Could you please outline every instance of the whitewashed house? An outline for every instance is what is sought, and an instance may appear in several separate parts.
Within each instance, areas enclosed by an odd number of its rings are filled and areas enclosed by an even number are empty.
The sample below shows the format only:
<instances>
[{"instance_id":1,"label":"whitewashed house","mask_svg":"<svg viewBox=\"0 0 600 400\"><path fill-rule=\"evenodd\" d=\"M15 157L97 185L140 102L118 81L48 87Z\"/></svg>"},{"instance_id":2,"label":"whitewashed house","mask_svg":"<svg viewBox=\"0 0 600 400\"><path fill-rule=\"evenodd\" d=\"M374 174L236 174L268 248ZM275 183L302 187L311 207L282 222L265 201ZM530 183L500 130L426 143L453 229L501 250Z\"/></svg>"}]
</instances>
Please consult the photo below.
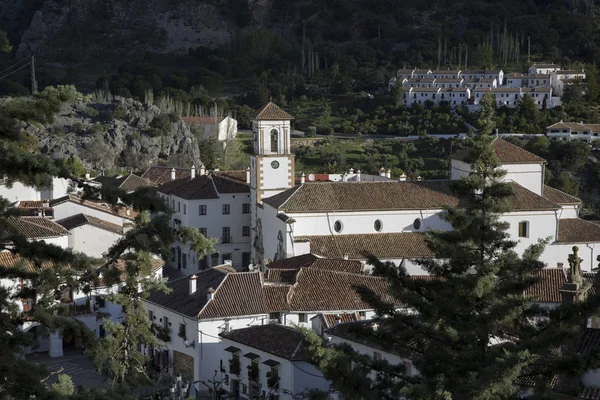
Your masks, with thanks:
<instances>
[{"instance_id":1,"label":"whitewashed house","mask_svg":"<svg viewBox=\"0 0 600 400\"><path fill-rule=\"evenodd\" d=\"M453 69L453 70L448 69L446 70L432 70L429 76L433 78L440 79L460 79L461 77L461 70L457 69Z\"/></svg>"},{"instance_id":2,"label":"whitewashed house","mask_svg":"<svg viewBox=\"0 0 600 400\"><path fill-rule=\"evenodd\" d=\"M224 347L221 354L220 363L214 369L221 372L224 386L233 398L243 397L254 398L258 397L263 398L286 400L296 399L310 389L328 390L330 385L319 370L310 363L310 353L302 333L297 329L277 324L268 324L259 326L253 326L221 333L222 343Z\"/></svg>"},{"instance_id":3,"label":"whitewashed house","mask_svg":"<svg viewBox=\"0 0 600 400\"><path fill-rule=\"evenodd\" d=\"M12 182L10 185L5 178L0 178L0 197L7 199L10 202L33 200L49 200L64 196L69 193L70 185L70 181L66 179L62 178L53 177L52 182L52 186L39 190L33 187L27 186L20 182Z\"/></svg>"},{"instance_id":4,"label":"whitewashed house","mask_svg":"<svg viewBox=\"0 0 600 400\"><path fill-rule=\"evenodd\" d=\"M430 229L450 229L449 224L441 218L441 211L448 206L460 206L463 202L450 191L450 181L338 182L307 182L264 200L259 213L263 259L279 259L310 253L329 258L346 258L365 261L364 252L370 252L382 259L405 264L412 274L423 273L410 260L434 256L425 244L422 233ZM545 160L502 139L495 139L493 146L507 174L505 179L511 182L514 189L513 210L500 218L510 224L510 234L519 243L516 249L519 253L542 237L551 239L541 258L550 268L567 259L573 245L577 244L585 255L582 267L588 271L595 267L594 261L600 250L600 225L577 218L581 200L544 185ZM451 180L467 175L471 169L469 164L463 161L465 153L457 153L451 157Z\"/></svg>"},{"instance_id":5,"label":"whitewashed house","mask_svg":"<svg viewBox=\"0 0 600 400\"><path fill-rule=\"evenodd\" d=\"M63 197L57 198L50 201L49 205L53 210L53 215L54 219L59 220L79 214L84 214L122 226L124 222L133 222L138 213L131 208L126 206L114 206L101 200L84 199L74 194L70 194Z\"/></svg>"},{"instance_id":6,"label":"whitewashed house","mask_svg":"<svg viewBox=\"0 0 600 400\"><path fill-rule=\"evenodd\" d=\"M565 122L561 121L552 125L547 128L546 136L553 140L579 140L591 143L599 139L600 139L600 124L589 124L581 122Z\"/></svg>"},{"instance_id":7,"label":"whitewashed house","mask_svg":"<svg viewBox=\"0 0 600 400\"><path fill-rule=\"evenodd\" d=\"M0 218L0 225L8 227L7 230L0 228L0 241L9 242L9 235L12 230L31 241L38 241L42 240L47 243L55 245L64 248L69 248L69 231L62 226L44 217L26 216L20 216L18 217L8 217Z\"/></svg>"},{"instance_id":8,"label":"whitewashed house","mask_svg":"<svg viewBox=\"0 0 600 400\"><path fill-rule=\"evenodd\" d=\"M464 86L470 89L471 90L473 90L477 88L494 88L498 87L497 79L493 78L488 79L486 78L482 78L476 80L464 82Z\"/></svg>"},{"instance_id":9,"label":"whitewashed house","mask_svg":"<svg viewBox=\"0 0 600 400\"><path fill-rule=\"evenodd\" d=\"M166 284L173 291L168 294L161 292L154 292L144 301L150 319L155 326L160 345L158 349L145 349L163 368L167 367L172 374L180 373L189 381L195 381L213 379L214 370L222 358L224 348L219 333L255 325L262 325L268 323L269 317L262 290L262 274L258 271L237 273L229 266L219 266L200 272L196 275L174 279ZM196 389L200 389L201 385L197 382Z\"/></svg>"},{"instance_id":10,"label":"whitewashed house","mask_svg":"<svg viewBox=\"0 0 600 400\"><path fill-rule=\"evenodd\" d=\"M528 95L533 98L535 104L541 109L543 108L545 103L546 108L553 108L555 104L555 99L552 95L552 87L521 88L503 87L499 87L497 88L478 88L473 91L473 104L478 105L486 92L491 92L495 98L496 104L499 107L503 106L513 108L517 106L522 98L526 95Z\"/></svg>"},{"instance_id":11,"label":"whitewashed house","mask_svg":"<svg viewBox=\"0 0 600 400\"><path fill-rule=\"evenodd\" d=\"M125 222L121 225L110 222L85 214L77 214L57 221L55 222L69 231L69 248L92 257L101 258L118 240L122 239L127 231L133 228L133 222Z\"/></svg>"},{"instance_id":12,"label":"whitewashed house","mask_svg":"<svg viewBox=\"0 0 600 400\"><path fill-rule=\"evenodd\" d=\"M553 73L547 74L543 74L537 73L539 74L531 74L527 76L528 84L527 82L528 87L532 88L543 87L551 86L556 79L556 75Z\"/></svg>"},{"instance_id":13,"label":"whitewashed house","mask_svg":"<svg viewBox=\"0 0 600 400\"><path fill-rule=\"evenodd\" d=\"M561 66L557 64L535 64L535 63L529 67L528 72L529 75L542 74L549 74L553 72L557 72L562 70Z\"/></svg>"},{"instance_id":14,"label":"whitewashed house","mask_svg":"<svg viewBox=\"0 0 600 400\"><path fill-rule=\"evenodd\" d=\"M528 80L527 74L526 74L514 72L506 75L506 86L516 88L524 87L527 86Z\"/></svg>"},{"instance_id":15,"label":"whitewashed house","mask_svg":"<svg viewBox=\"0 0 600 400\"><path fill-rule=\"evenodd\" d=\"M251 200L249 184L249 171L230 171L224 172L214 171L207 174L202 167L197 175L196 169L192 166L189 176L176 179L176 171L171 171L172 180L157 187L158 196L166 201L173 211L173 227L194 226L206 237L219 238L215 248L216 252L211 255L200 258L185 244L178 242L173 245L170 265L187 274L194 273L212 266L230 263L239 270L246 269L251 262L250 242L251 238L250 218L251 214Z\"/></svg>"},{"instance_id":16,"label":"whitewashed house","mask_svg":"<svg viewBox=\"0 0 600 400\"><path fill-rule=\"evenodd\" d=\"M229 116L223 116L216 118L209 116L182 116L181 120L191 127L197 126L202 130L204 138L213 138L221 142L226 142L235 139L237 132L237 120Z\"/></svg>"}]
</instances>

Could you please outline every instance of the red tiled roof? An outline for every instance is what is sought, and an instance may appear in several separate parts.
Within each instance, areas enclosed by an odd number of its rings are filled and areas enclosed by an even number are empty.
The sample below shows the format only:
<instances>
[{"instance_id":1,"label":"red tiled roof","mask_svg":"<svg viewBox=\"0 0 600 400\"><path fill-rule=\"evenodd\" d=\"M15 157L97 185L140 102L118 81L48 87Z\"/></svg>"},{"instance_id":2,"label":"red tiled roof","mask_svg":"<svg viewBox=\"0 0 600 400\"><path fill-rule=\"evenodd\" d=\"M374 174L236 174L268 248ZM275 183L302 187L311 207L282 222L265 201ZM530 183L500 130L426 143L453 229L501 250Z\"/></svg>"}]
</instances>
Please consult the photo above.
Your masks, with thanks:
<instances>
[{"instance_id":1,"label":"red tiled roof","mask_svg":"<svg viewBox=\"0 0 600 400\"><path fill-rule=\"evenodd\" d=\"M591 386L592 387L585 387L580 393L578 397L578 399L583 400L600 400L600 388Z\"/></svg>"},{"instance_id":2,"label":"red tiled roof","mask_svg":"<svg viewBox=\"0 0 600 400\"><path fill-rule=\"evenodd\" d=\"M343 272L354 273L359 274L363 272L363 266L361 261L340 259L319 258L313 254L306 254L298 256L284 259L273 262L266 266L270 272L278 269L282 269L289 271L297 270L301 268L313 268Z\"/></svg>"},{"instance_id":3,"label":"red tiled roof","mask_svg":"<svg viewBox=\"0 0 600 400\"><path fill-rule=\"evenodd\" d=\"M291 115L284 111L278 106L270 101L269 103L259 109L256 114L255 117L256 120L290 120L294 118Z\"/></svg>"},{"instance_id":4,"label":"red tiled roof","mask_svg":"<svg viewBox=\"0 0 600 400\"><path fill-rule=\"evenodd\" d=\"M559 289L563 286L566 281L566 272L561 268L544 268L534 273L536 281L533 285L526 289L524 295L532 299L533 301L547 303L559 303L562 301Z\"/></svg>"},{"instance_id":5,"label":"red tiled roof","mask_svg":"<svg viewBox=\"0 0 600 400\"><path fill-rule=\"evenodd\" d=\"M276 269L280 268L287 269L298 269L303 267L310 266L318 257L313 254L305 254L280 260L274 261L267 265L267 269Z\"/></svg>"},{"instance_id":6,"label":"red tiled roof","mask_svg":"<svg viewBox=\"0 0 600 400\"><path fill-rule=\"evenodd\" d=\"M343 323L356 322L360 320L357 313L321 313L320 316L324 322L325 328L329 328L334 326L339 323ZM339 322L337 321L339 317Z\"/></svg>"},{"instance_id":7,"label":"red tiled roof","mask_svg":"<svg viewBox=\"0 0 600 400\"><path fill-rule=\"evenodd\" d=\"M45 200L22 200L16 203L16 207L20 208L31 209L52 209L49 205L49 201Z\"/></svg>"},{"instance_id":8,"label":"red tiled roof","mask_svg":"<svg viewBox=\"0 0 600 400\"><path fill-rule=\"evenodd\" d=\"M17 233L29 239L41 239L58 237L68 235L69 233L64 227L48 219L42 217L26 216L19 217L6 217L0 218L0 226L4 225L4 227L0 227L0 238L7 238L12 233Z\"/></svg>"},{"instance_id":9,"label":"red tiled roof","mask_svg":"<svg viewBox=\"0 0 600 400\"><path fill-rule=\"evenodd\" d=\"M57 221L55 222L62 226L69 231L78 227L85 225L89 225L115 233L119 234L123 234L123 226L113 223L91 216L80 213Z\"/></svg>"},{"instance_id":10,"label":"red tiled roof","mask_svg":"<svg viewBox=\"0 0 600 400\"><path fill-rule=\"evenodd\" d=\"M81 197L71 194L55 199L50 201L50 206L55 207L66 202L70 202L78 204L101 211L122 217L126 219L133 220L137 217L138 213L130 207L122 206L117 206L104 202L100 200L84 199Z\"/></svg>"},{"instance_id":11,"label":"red tiled roof","mask_svg":"<svg viewBox=\"0 0 600 400\"><path fill-rule=\"evenodd\" d=\"M562 243L581 243L600 242L600 225L593 222L577 218L570 219L558 219L558 233L557 242Z\"/></svg>"},{"instance_id":12,"label":"red tiled roof","mask_svg":"<svg viewBox=\"0 0 600 400\"><path fill-rule=\"evenodd\" d=\"M274 312L289 311L290 307L287 299L289 294L292 287L291 285L264 285L263 288L263 292L268 313Z\"/></svg>"},{"instance_id":13,"label":"red tiled roof","mask_svg":"<svg viewBox=\"0 0 600 400\"><path fill-rule=\"evenodd\" d=\"M207 175L201 175L194 178L195 179L186 178L182 178L167 182L158 187L158 191L163 194L172 195L188 200L203 199L215 199L219 198L217 191L213 182Z\"/></svg>"},{"instance_id":14,"label":"red tiled roof","mask_svg":"<svg viewBox=\"0 0 600 400\"><path fill-rule=\"evenodd\" d=\"M53 262L49 261L45 261L42 263L37 264L28 259L26 259L17 254L13 254L12 252L8 251L0 251L0 267L9 268L21 267L22 268L29 272L36 272L40 271L54 268L57 264Z\"/></svg>"},{"instance_id":15,"label":"red tiled roof","mask_svg":"<svg viewBox=\"0 0 600 400\"><path fill-rule=\"evenodd\" d=\"M265 281L271 283L287 283L292 284L295 282L297 273L298 273L299 269L287 269L280 268L276 269L269 269L266 274Z\"/></svg>"},{"instance_id":16,"label":"red tiled roof","mask_svg":"<svg viewBox=\"0 0 600 400\"><path fill-rule=\"evenodd\" d=\"M497 157L502 164L523 164L532 163L536 164L545 163L546 160L524 149L501 138L496 138L492 141L492 145ZM451 159L464 161L470 153L470 149L465 149L467 150L460 151L450 156Z\"/></svg>"},{"instance_id":17,"label":"red tiled roof","mask_svg":"<svg viewBox=\"0 0 600 400\"><path fill-rule=\"evenodd\" d=\"M373 254L379 258L384 259L423 258L433 258L434 254L428 247L424 239L424 234L416 232L401 232L396 233L358 234L296 237L295 240L309 240L311 253L330 258L339 258L347 254L349 259L354 260L361 260L365 259L363 252L367 252Z\"/></svg>"},{"instance_id":18,"label":"red tiled roof","mask_svg":"<svg viewBox=\"0 0 600 400\"><path fill-rule=\"evenodd\" d=\"M299 272L289 300L291 311L322 311L365 310L373 308L361 298L357 291L357 287L366 286L377 294L385 301L390 301L389 290L389 285L386 279L367 275L352 274L307 268L303 268Z\"/></svg>"},{"instance_id":19,"label":"red tiled roof","mask_svg":"<svg viewBox=\"0 0 600 400\"><path fill-rule=\"evenodd\" d=\"M213 172L211 176L217 189L219 193L249 193L250 189L249 184L246 183L246 173L245 169L240 171L223 171Z\"/></svg>"},{"instance_id":20,"label":"red tiled roof","mask_svg":"<svg viewBox=\"0 0 600 400\"><path fill-rule=\"evenodd\" d=\"M551 187L547 185L544 185L543 192L543 197L552 202L556 204L563 205L574 205L581 204L582 200L559 190Z\"/></svg>"},{"instance_id":21,"label":"red tiled roof","mask_svg":"<svg viewBox=\"0 0 600 400\"><path fill-rule=\"evenodd\" d=\"M142 175L141 177L146 180L152 182L157 185L161 185L171 180L171 173L172 167L152 166L147 169ZM181 168L175 168L176 174L176 179L183 178L189 178L191 173L191 169Z\"/></svg>"},{"instance_id":22,"label":"red tiled roof","mask_svg":"<svg viewBox=\"0 0 600 400\"><path fill-rule=\"evenodd\" d=\"M278 324L266 324L224 332L220 334L222 338L236 342L274 355L292 361L306 361L310 360L310 354L302 332L291 327Z\"/></svg>"},{"instance_id":23,"label":"red tiled roof","mask_svg":"<svg viewBox=\"0 0 600 400\"><path fill-rule=\"evenodd\" d=\"M267 313L267 308L264 297L262 287L261 272L255 271L253 272L247 272L229 273L219 287L215 291L213 299L208 302L198 315L197 318L213 319L245 315L254 315Z\"/></svg>"},{"instance_id":24,"label":"red tiled roof","mask_svg":"<svg viewBox=\"0 0 600 400\"><path fill-rule=\"evenodd\" d=\"M584 332L582 336L579 341L577 348L577 353L584 353L600 348L600 329L587 328Z\"/></svg>"}]
</instances>

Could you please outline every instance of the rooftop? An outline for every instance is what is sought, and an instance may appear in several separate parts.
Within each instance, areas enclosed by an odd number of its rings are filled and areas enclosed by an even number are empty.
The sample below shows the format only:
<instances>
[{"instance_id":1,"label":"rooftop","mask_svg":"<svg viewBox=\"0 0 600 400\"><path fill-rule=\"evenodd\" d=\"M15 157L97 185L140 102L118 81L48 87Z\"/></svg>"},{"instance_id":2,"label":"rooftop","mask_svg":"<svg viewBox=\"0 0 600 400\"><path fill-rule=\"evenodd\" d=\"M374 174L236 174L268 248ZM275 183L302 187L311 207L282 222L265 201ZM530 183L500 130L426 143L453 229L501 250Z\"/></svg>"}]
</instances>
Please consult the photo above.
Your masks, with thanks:
<instances>
[{"instance_id":1,"label":"rooftop","mask_svg":"<svg viewBox=\"0 0 600 400\"><path fill-rule=\"evenodd\" d=\"M95 217L81 213L56 221L56 223L62 226L69 231L78 227L86 225L90 225L100 229L106 230L115 233L119 234L123 234L123 226L109 222Z\"/></svg>"},{"instance_id":2,"label":"rooftop","mask_svg":"<svg viewBox=\"0 0 600 400\"><path fill-rule=\"evenodd\" d=\"M100 176L95 178L94 180L100 183L104 186L115 187L121 189L125 191L134 191L140 188L145 187L152 187L157 185L152 182L132 173L128 175L124 176L118 175L113 177L105 176Z\"/></svg>"},{"instance_id":3,"label":"rooftop","mask_svg":"<svg viewBox=\"0 0 600 400\"><path fill-rule=\"evenodd\" d=\"M205 199L218 199L220 193L230 194L231 193L249 193L250 189L245 179L246 171L221 171L216 172L211 172L210 175L197 175L193 180L189 177L179 178L165 183L159 186L158 190L160 193L172 195L188 200Z\"/></svg>"},{"instance_id":4,"label":"rooftop","mask_svg":"<svg viewBox=\"0 0 600 400\"><path fill-rule=\"evenodd\" d=\"M576 197L570 195L557 189L551 187L547 185L544 185L543 190L543 197L552 202L561 205L577 205L582 203L582 200Z\"/></svg>"},{"instance_id":5,"label":"rooftop","mask_svg":"<svg viewBox=\"0 0 600 400\"><path fill-rule=\"evenodd\" d=\"M147 169L140 177L151 182L158 186L170 181L171 179L171 173L172 167L158 166L152 166ZM176 179L183 178L189 178L191 171L189 168L175 168L176 174Z\"/></svg>"},{"instance_id":6,"label":"rooftop","mask_svg":"<svg viewBox=\"0 0 600 400\"><path fill-rule=\"evenodd\" d=\"M499 160L502 164L526 164L533 163L538 164L547 162L546 160L528 151L501 138L495 138L492 143L493 148ZM451 159L463 161L469 156L470 149L464 149L450 156Z\"/></svg>"},{"instance_id":7,"label":"rooftop","mask_svg":"<svg viewBox=\"0 0 600 400\"><path fill-rule=\"evenodd\" d=\"M312 254L305 254L299 256L288 258L270 263L267 267L270 272L278 269L287 270L297 270L301 268L313 268L343 272L354 273L359 274L363 272L363 264L359 261L330 258L319 258Z\"/></svg>"},{"instance_id":8,"label":"rooftop","mask_svg":"<svg viewBox=\"0 0 600 400\"><path fill-rule=\"evenodd\" d=\"M69 231L57 223L43 217L27 216L21 216L19 217L4 217L0 218L0 226L4 225L5 226L0 228L0 239L7 239L13 232L21 235L29 239L45 239L69 235Z\"/></svg>"},{"instance_id":9,"label":"rooftop","mask_svg":"<svg viewBox=\"0 0 600 400\"><path fill-rule=\"evenodd\" d=\"M271 101L258 110L254 118L256 120L290 120L295 119L291 115L284 111L278 106Z\"/></svg>"},{"instance_id":10,"label":"rooftop","mask_svg":"<svg viewBox=\"0 0 600 400\"><path fill-rule=\"evenodd\" d=\"M76 195L70 194L56 199L50 200L50 206L55 207L64 203L69 202L77 204L97 210L105 212L110 214L117 215L125 219L134 220L138 213L129 207L123 206L116 206L99 200L85 199Z\"/></svg>"},{"instance_id":11,"label":"rooftop","mask_svg":"<svg viewBox=\"0 0 600 400\"><path fill-rule=\"evenodd\" d=\"M306 361L310 360L310 353L306 345L302 332L294 328L278 324L267 324L265 325L253 326L221 333L221 337L271 354L277 357L293 361Z\"/></svg>"},{"instance_id":12,"label":"rooftop","mask_svg":"<svg viewBox=\"0 0 600 400\"><path fill-rule=\"evenodd\" d=\"M558 229L557 242L562 243L581 243L600 242L600 225L594 222L572 217L571 219L558 219Z\"/></svg>"},{"instance_id":13,"label":"rooftop","mask_svg":"<svg viewBox=\"0 0 600 400\"><path fill-rule=\"evenodd\" d=\"M308 236L295 237L296 241L305 240L310 241L310 249L312 253L325 257L338 258L348 254L348 258L354 260L365 260L364 252L373 254L379 258L391 259L416 258L433 258L434 254L428 247L424 239L424 234L417 232L401 232L396 233L355 234L344 235Z\"/></svg>"}]
</instances>

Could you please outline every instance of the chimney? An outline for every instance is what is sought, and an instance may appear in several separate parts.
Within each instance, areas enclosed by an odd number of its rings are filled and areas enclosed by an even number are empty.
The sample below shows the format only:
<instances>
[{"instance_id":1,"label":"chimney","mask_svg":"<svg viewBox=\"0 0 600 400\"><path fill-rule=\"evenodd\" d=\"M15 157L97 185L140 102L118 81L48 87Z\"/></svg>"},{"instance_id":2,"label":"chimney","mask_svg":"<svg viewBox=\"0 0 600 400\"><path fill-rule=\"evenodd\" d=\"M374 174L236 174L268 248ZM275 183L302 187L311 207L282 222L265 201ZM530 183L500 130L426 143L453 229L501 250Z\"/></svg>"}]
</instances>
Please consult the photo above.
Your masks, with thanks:
<instances>
[{"instance_id":1,"label":"chimney","mask_svg":"<svg viewBox=\"0 0 600 400\"><path fill-rule=\"evenodd\" d=\"M197 276L195 275L191 275L188 280L189 284L189 294L191 295L195 293L197 288Z\"/></svg>"},{"instance_id":2,"label":"chimney","mask_svg":"<svg viewBox=\"0 0 600 400\"><path fill-rule=\"evenodd\" d=\"M391 179L391 169L388 169L386 172L386 177L389 179Z\"/></svg>"},{"instance_id":3,"label":"chimney","mask_svg":"<svg viewBox=\"0 0 600 400\"><path fill-rule=\"evenodd\" d=\"M381 167L383 168L380 168L379 172L379 176L384 177L386 176L386 172L385 168Z\"/></svg>"},{"instance_id":4,"label":"chimney","mask_svg":"<svg viewBox=\"0 0 600 400\"><path fill-rule=\"evenodd\" d=\"M305 173L302 173L300 177L300 184L304 184L305 182Z\"/></svg>"},{"instance_id":5,"label":"chimney","mask_svg":"<svg viewBox=\"0 0 600 400\"><path fill-rule=\"evenodd\" d=\"M250 184L250 180L251 178L250 173L250 169L248 166L245 172L246 172L246 183L249 184Z\"/></svg>"},{"instance_id":6,"label":"chimney","mask_svg":"<svg viewBox=\"0 0 600 400\"><path fill-rule=\"evenodd\" d=\"M128 221L124 221L123 224L123 234L125 234L132 229L133 229L133 222Z\"/></svg>"},{"instance_id":7,"label":"chimney","mask_svg":"<svg viewBox=\"0 0 600 400\"><path fill-rule=\"evenodd\" d=\"M218 168L214 168L213 172L214 170L214 172L218 172L221 170Z\"/></svg>"},{"instance_id":8,"label":"chimney","mask_svg":"<svg viewBox=\"0 0 600 400\"><path fill-rule=\"evenodd\" d=\"M176 179L176 172L175 168L172 168L170 174L170 180L173 181Z\"/></svg>"},{"instance_id":9,"label":"chimney","mask_svg":"<svg viewBox=\"0 0 600 400\"><path fill-rule=\"evenodd\" d=\"M361 170L359 170L361 169L357 170L356 174L357 176L357 181L360 182L361 180Z\"/></svg>"},{"instance_id":10,"label":"chimney","mask_svg":"<svg viewBox=\"0 0 600 400\"><path fill-rule=\"evenodd\" d=\"M354 173L354 169L352 168L350 168L348 172L349 174L353 174Z\"/></svg>"},{"instance_id":11,"label":"chimney","mask_svg":"<svg viewBox=\"0 0 600 400\"><path fill-rule=\"evenodd\" d=\"M128 208L126 210L126 215L129 216L130 216L131 212L131 210L132 209Z\"/></svg>"},{"instance_id":12,"label":"chimney","mask_svg":"<svg viewBox=\"0 0 600 400\"><path fill-rule=\"evenodd\" d=\"M45 199L46 200L42 200L42 207L45 208L49 208L50 206L49 200Z\"/></svg>"},{"instance_id":13,"label":"chimney","mask_svg":"<svg viewBox=\"0 0 600 400\"><path fill-rule=\"evenodd\" d=\"M91 178L91 177L90 173L86 173L85 175L85 179L88 180L92 179Z\"/></svg>"},{"instance_id":14,"label":"chimney","mask_svg":"<svg viewBox=\"0 0 600 400\"><path fill-rule=\"evenodd\" d=\"M194 179L196 176L196 169L194 165L193 164L190 170L190 179Z\"/></svg>"},{"instance_id":15,"label":"chimney","mask_svg":"<svg viewBox=\"0 0 600 400\"><path fill-rule=\"evenodd\" d=\"M349 254L345 253L343 256L343 258L344 260L348 260L349 258Z\"/></svg>"},{"instance_id":16,"label":"chimney","mask_svg":"<svg viewBox=\"0 0 600 400\"><path fill-rule=\"evenodd\" d=\"M406 181L407 179L407 178L406 174L402 173L398 180L399 181Z\"/></svg>"},{"instance_id":17,"label":"chimney","mask_svg":"<svg viewBox=\"0 0 600 400\"><path fill-rule=\"evenodd\" d=\"M416 180L419 181L423 180L421 179L423 178L419 175L420 176L417 176Z\"/></svg>"},{"instance_id":18,"label":"chimney","mask_svg":"<svg viewBox=\"0 0 600 400\"><path fill-rule=\"evenodd\" d=\"M212 300L214 296L215 291L212 287L208 289L207 294L207 300Z\"/></svg>"},{"instance_id":19,"label":"chimney","mask_svg":"<svg viewBox=\"0 0 600 400\"><path fill-rule=\"evenodd\" d=\"M200 175L204 175L206 174L206 170L204 164L201 164L200 166L199 173Z\"/></svg>"}]
</instances>

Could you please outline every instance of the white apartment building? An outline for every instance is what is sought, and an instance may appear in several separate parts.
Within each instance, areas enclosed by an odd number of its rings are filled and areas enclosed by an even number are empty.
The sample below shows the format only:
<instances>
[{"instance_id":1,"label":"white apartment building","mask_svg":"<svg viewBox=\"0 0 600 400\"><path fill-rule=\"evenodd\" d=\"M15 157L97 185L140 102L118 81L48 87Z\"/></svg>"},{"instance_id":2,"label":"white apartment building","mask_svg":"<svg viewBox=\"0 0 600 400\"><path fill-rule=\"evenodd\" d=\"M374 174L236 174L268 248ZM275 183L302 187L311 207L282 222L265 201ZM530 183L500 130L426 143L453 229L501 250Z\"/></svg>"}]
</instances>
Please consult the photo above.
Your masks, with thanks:
<instances>
[{"instance_id":1,"label":"white apartment building","mask_svg":"<svg viewBox=\"0 0 600 400\"><path fill-rule=\"evenodd\" d=\"M581 122L565 122L561 121L548 127L547 128L546 136L553 140L579 140L591 143L599 139L600 139L600 124L589 124Z\"/></svg>"},{"instance_id":2,"label":"white apartment building","mask_svg":"<svg viewBox=\"0 0 600 400\"><path fill-rule=\"evenodd\" d=\"M539 74L549 74L553 72L557 72L562 70L561 66L557 64L535 64L534 62L534 64L530 66L528 70L528 74L532 75Z\"/></svg>"},{"instance_id":3,"label":"white apartment building","mask_svg":"<svg viewBox=\"0 0 600 400\"><path fill-rule=\"evenodd\" d=\"M222 343L224 348L221 354L220 363L214 367L222 372L224 386L234 399L242 396L252 398L264 398L286 400L296 399L310 389L328 390L330 385L319 370L310 363L310 352L301 332L294 328L277 324L268 324L259 326L253 326L221 333Z\"/></svg>"},{"instance_id":4,"label":"white apartment building","mask_svg":"<svg viewBox=\"0 0 600 400\"><path fill-rule=\"evenodd\" d=\"M440 105L440 103L445 102L451 105L467 104L468 101L471 95L471 90L467 88L456 87L454 88L439 88L410 88L404 92L402 97L404 105L410 107L416 104L424 105L426 101L431 101L435 105Z\"/></svg>"},{"instance_id":5,"label":"white apartment building","mask_svg":"<svg viewBox=\"0 0 600 400\"><path fill-rule=\"evenodd\" d=\"M532 97L535 103L540 109L544 107L544 98L547 109L554 107L555 98L552 97L552 87L521 88L499 87L497 88L478 88L474 90L472 96L474 105L478 105L482 98L486 92L491 92L494 96L498 107L504 106L513 108L518 105L523 96L528 95Z\"/></svg>"},{"instance_id":6,"label":"white apartment building","mask_svg":"<svg viewBox=\"0 0 600 400\"><path fill-rule=\"evenodd\" d=\"M497 84L500 86L504 84L504 74L503 70L500 69L496 70L461 70L459 76L461 77L467 82L481 80L496 80Z\"/></svg>"},{"instance_id":7,"label":"white apartment building","mask_svg":"<svg viewBox=\"0 0 600 400\"><path fill-rule=\"evenodd\" d=\"M251 199L248 179L249 171L206 172L201 169L202 174L196 174L196 169L192 166L189 176L177 179L175 169L171 171L172 180L161 185L157 190L158 196L165 200L173 211L173 227L191 226L197 228L206 237L219 239L215 247L216 253L200 258L186 244L178 242L172 248L171 266L187 274L194 273L209 267L231 262L233 266L240 270L248 267L251 262L250 244L251 234L250 222L251 212Z\"/></svg>"}]
</instances>

